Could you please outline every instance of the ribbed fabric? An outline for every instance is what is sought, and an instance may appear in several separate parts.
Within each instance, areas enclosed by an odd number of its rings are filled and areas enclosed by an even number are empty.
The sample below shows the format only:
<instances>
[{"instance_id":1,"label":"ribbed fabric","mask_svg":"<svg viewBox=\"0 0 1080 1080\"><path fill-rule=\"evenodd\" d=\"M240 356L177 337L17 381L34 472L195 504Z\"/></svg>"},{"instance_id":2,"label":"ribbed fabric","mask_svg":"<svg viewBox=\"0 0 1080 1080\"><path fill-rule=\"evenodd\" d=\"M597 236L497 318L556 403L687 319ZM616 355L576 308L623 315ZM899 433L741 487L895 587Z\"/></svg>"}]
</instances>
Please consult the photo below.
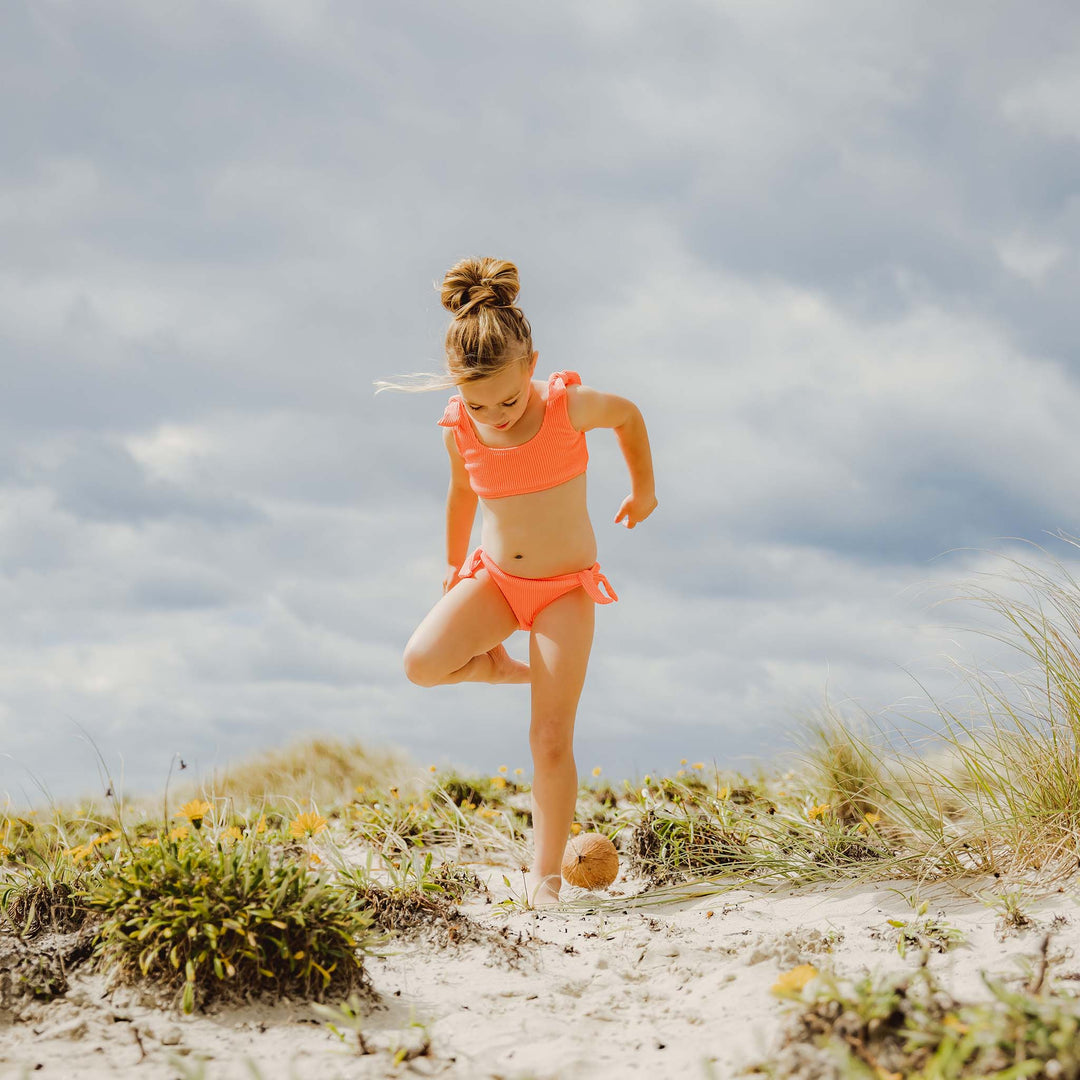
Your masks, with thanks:
<instances>
[{"instance_id":1,"label":"ribbed fabric","mask_svg":"<svg viewBox=\"0 0 1080 1080\"><path fill-rule=\"evenodd\" d=\"M486 569L511 608L521 630L529 630L540 611L566 593L580 585L597 604L607 604L617 601L618 597L597 562L587 569L568 574L542 578L526 578L507 573L479 546L472 552L459 572L459 578L473 577L480 568ZM602 591L601 586L606 589L607 595Z\"/></svg>"},{"instance_id":2,"label":"ribbed fabric","mask_svg":"<svg viewBox=\"0 0 1080 1080\"><path fill-rule=\"evenodd\" d=\"M536 435L521 445L509 447L490 447L480 441L466 404L460 395L452 396L438 425L453 428L456 445L464 460L472 489L480 497L491 499L543 490L565 482L586 471L588 456L585 434L573 428L568 415L566 386L582 383L579 374L570 370L552 373L548 381L548 394L543 422Z\"/></svg>"}]
</instances>

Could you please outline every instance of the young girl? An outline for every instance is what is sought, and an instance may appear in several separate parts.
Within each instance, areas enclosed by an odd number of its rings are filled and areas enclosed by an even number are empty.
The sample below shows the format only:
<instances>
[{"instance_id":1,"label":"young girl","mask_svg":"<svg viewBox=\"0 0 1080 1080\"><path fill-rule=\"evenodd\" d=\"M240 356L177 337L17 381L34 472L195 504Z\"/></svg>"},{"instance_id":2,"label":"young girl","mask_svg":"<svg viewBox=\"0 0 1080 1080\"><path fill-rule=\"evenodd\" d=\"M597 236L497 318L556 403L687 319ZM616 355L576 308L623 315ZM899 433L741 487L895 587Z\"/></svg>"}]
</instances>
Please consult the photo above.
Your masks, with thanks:
<instances>
[{"instance_id":1,"label":"young girl","mask_svg":"<svg viewBox=\"0 0 1080 1080\"><path fill-rule=\"evenodd\" d=\"M442 596L414 631L403 654L407 678L423 687L467 681L531 684L532 805L535 855L526 886L526 902L538 906L557 903L561 884L561 862L575 811L578 782L573 750L573 728L594 632L594 605L618 600L596 560L597 547L586 504L587 430L613 427L630 471L631 491L613 519L632 529L657 507L648 437L640 410L629 400L585 387L575 371L558 371L545 380L533 378L538 358L524 312L514 304L520 286L514 264L491 258L470 258L457 263L444 277L441 302L454 316L445 336L447 376L435 385L458 386L441 419L451 472L446 523L447 564ZM501 643L516 629L530 630L529 665L512 660ZM467 554L478 500L483 508L480 546Z\"/></svg>"}]
</instances>

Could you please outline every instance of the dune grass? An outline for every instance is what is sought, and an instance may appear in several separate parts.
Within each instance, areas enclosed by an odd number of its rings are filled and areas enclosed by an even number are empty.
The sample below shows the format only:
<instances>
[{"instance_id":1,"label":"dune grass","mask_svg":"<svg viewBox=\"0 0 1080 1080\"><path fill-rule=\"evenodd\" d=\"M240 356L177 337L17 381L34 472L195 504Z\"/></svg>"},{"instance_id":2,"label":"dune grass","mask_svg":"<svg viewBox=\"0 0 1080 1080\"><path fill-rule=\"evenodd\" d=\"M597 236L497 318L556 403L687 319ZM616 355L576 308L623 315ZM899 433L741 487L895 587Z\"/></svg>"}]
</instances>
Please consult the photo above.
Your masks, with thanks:
<instances>
[{"instance_id":1,"label":"dune grass","mask_svg":"<svg viewBox=\"0 0 1080 1080\"><path fill-rule=\"evenodd\" d=\"M188 784L177 792L183 799L212 791L217 798L229 798L242 804L269 797L328 806L349 801L357 785L369 786L393 784L409 767L409 761L400 753L389 749L375 749L357 741L346 742L320 736L297 740L284 747L264 751L249 760L217 770L205 784Z\"/></svg>"},{"instance_id":2,"label":"dune grass","mask_svg":"<svg viewBox=\"0 0 1080 1080\"><path fill-rule=\"evenodd\" d=\"M97 935L97 954L116 979L130 982L141 978L179 991L185 1013L218 996L297 996L320 1001L328 992L345 996L364 984L363 954L373 939L370 913L350 893L311 873L302 861L272 859L270 849L249 837L215 842L198 834L153 841L93 881L86 893L88 905L105 916Z\"/></svg>"},{"instance_id":3,"label":"dune grass","mask_svg":"<svg viewBox=\"0 0 1080 1080\"><path fill-rule=\"evenodd\" d=\"M189 1002L211 996L241 970L223 927L244 926L258 975L250 984L269 993L287 985L316 993L325 973L354 971L346 955L361 957L381 916L396 910L402 924L483 895L477 867L525 867L530 856L531 788L521 769L486 776L417 767L392 753L316 738L220 772L201 785L187 784L158 802L87 804L0 816L0 931L29 938L93 912L108 924L97 932L97 956L118 971L180 986ZM785 887L832 881L940 881L963 891L991 873L1005 886L1049 887L1076 873L1080 846L1080 588L1064 567L1027 568L1012 560L1006 589L980 585L967 591L995 619L989 635L1014 646L1026 667L1010 678L969 671L972 708L963 714L937 704L918 742L910 734L912 724L848 717L827 705L803 724L794 767L748 775L686 760L669 774L611 783L586 776L580 788L574 831L600 830L613 839L636 882L620 882L617 896L584 895L568 904L596 908L679 901L746 886ZM322 896L330 920L341 930L333 959L323 962L303 935L309 896ZM293 914L253 915L274 908L249 890L249 878L294 897ZM200 881L215 915L179 903L178 881Z\"/></svg>"},{"instance_id":4,"label":"dune grass","mask_svg":"<svg viewBox=\"0 0 1080 1080\"><path fill-rule=\"evenodd\" d=\"M992 999L972 1004L955 1000L927 967L928 948L916 969L895 974L869 974L848 980L806 964L783 974L772 990L789 1004L791 1020L783 1047L772 1061L760 1065L748 1075L775 1077L811 1075L830 1075L877 1080L1016 1080L1029 1076L1075 1080L1080 1076L1080 996L1046 978L1046 938L1041 963L1021 988L1009 989L1003 980L982 976Z\"/></svg>"}]
</instances>

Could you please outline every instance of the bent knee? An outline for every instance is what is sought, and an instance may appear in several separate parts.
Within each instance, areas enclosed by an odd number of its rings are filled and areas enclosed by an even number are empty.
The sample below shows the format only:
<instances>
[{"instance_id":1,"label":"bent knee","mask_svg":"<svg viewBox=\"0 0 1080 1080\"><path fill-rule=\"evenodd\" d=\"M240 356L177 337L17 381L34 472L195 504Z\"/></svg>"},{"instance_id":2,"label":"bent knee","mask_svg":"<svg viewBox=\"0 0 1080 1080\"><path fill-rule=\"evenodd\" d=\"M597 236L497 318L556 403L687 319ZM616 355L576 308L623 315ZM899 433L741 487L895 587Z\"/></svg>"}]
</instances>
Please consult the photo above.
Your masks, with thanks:
<instances>
[{"instance_id":1,"label":"bent knee","mask_svg":"<svg viewBox=\"0 0 1080 1080\"><path fill-rule=\"evenodd\" d=\"M411 643L406 648L403 657L403 668L408 679L415 684L424 687L430 687L438 684L440 676L432 669L429 656L423 650L413 647Z\"/></svg>"}]
</instances>

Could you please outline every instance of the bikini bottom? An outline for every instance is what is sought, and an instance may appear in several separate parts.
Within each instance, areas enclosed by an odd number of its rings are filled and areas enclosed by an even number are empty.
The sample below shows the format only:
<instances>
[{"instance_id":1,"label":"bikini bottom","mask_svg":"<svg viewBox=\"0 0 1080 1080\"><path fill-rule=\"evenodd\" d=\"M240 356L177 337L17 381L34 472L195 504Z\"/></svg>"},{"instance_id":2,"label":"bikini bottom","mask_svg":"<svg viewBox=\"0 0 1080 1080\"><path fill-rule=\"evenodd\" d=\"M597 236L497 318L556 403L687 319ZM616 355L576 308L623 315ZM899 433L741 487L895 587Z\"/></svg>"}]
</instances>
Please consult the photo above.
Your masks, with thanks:
<instances>
[{"instance_id":1,"label":"bikini bottom","mask_svg":"<svg viewBox=\"0 0 1080 1080\"><path fill-rule=\"evenodd\" d=\"M510 606L522 630L530 629L538 613L554 601L580 585L597 604L609 604L619 599L597 562L587 569L567 574L542 578L526 578L506 573L482 548L478 547L468 557L458 574L459 578L473 577L481 567L486 570ZM601 589L602 585L608 591L606 596Z\"/></svg>"}]
</instances>

